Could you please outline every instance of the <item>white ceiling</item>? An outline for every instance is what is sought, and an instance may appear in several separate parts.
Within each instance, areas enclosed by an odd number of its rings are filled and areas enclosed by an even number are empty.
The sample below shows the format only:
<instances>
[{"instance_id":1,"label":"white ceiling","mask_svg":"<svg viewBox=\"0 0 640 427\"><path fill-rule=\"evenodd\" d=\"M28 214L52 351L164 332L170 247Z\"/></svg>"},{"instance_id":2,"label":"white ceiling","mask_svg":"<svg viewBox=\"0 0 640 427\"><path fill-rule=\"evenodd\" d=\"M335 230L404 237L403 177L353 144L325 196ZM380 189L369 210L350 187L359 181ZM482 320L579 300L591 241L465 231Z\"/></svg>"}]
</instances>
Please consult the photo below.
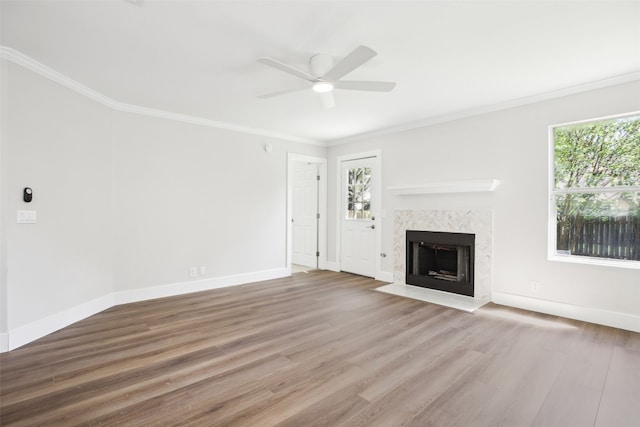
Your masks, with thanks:
<instances>
[{"instance_id":1,"label":"white ceiling","mask_svg":"<svg viewBox=\"0 0 640 427\"><path fill-rule=\"evenodd\" d=\"M612 78L628 78L640 72L640 2L546 1L448 2L414 1L159 1L145 0L83 1L1 1L1 44L16 50L114 100L121 102L315 141L336 141L489 107L529 97ZM370 46L379 55L346 77L350 80L390 80L398 83L391 93L371 93L341 90L335 92L336 108L325 110L313 91L301 91L269 99L257 99L257 95L304 85L304 81L255 62L265 55L305 70L310 56L317 53L329 54L338 60L360 45Z\"/></svg>"}]
</instances>

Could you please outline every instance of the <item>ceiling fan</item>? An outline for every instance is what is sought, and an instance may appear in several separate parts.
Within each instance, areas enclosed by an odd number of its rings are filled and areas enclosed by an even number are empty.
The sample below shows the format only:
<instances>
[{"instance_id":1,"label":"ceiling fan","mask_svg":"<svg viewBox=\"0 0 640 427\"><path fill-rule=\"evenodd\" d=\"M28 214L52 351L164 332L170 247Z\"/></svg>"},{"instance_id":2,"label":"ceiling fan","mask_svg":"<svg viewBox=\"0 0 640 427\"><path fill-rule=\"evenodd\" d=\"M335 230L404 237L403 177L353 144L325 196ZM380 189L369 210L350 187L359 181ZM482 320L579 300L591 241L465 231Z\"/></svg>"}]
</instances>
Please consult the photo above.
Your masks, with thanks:
<instances>
[{"instance_id":1,"label":"ceiling fan","mask_svg":"<svg viewBox=\"0 0 640 427\"><path fill-rule=\"evenodd\" d=\"M379 92L390 92L395 86L396 82L368 81L351 81L340 79L377 55L375 51L365 46L359 46L334 65L332 57L328 55L313 55L309 61L309 73L295 68L269 57L259 58L258 62L303 79L312 84L301 87L279 91L258 96L260 98L268 98L310 88L320 95L322 103L325 108L331 108L335 106L335 101L333 95L333 89L340 89Z\"/></svg>"}]
</instances>

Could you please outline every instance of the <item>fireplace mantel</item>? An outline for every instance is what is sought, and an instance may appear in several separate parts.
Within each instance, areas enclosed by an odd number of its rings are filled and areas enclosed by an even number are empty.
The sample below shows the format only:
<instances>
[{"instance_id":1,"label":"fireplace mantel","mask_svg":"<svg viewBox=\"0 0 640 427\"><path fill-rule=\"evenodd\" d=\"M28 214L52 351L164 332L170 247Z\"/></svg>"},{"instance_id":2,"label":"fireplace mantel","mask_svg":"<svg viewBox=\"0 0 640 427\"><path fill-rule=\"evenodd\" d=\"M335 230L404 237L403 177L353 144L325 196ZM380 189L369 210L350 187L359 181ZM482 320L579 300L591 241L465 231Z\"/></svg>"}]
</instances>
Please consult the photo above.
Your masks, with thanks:
<instances>
[{"instance_id":1,"label":"fireplace mantel","mask_svg":"<svg viewBox=\"0 0 640 427\"><path fill-rule=\"evenodd\" d=\"M478 179L476 180L467 180L440 182L434 182L420 185L406 186L398 186L386 187L392 194L399 195L441 194L452 193L485 192L493 192L498 186L500 181L496 179Z\"/></svg>"}]
</instances>

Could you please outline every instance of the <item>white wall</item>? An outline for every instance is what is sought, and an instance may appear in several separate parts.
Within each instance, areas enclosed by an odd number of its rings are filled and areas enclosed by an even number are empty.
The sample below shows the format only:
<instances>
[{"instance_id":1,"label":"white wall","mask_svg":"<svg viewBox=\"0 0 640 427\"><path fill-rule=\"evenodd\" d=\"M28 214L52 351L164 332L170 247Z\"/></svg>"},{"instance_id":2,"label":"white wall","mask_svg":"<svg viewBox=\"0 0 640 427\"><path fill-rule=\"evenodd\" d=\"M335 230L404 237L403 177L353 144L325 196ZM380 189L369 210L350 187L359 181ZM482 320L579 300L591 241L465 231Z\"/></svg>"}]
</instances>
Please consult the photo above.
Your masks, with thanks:
<instances>
[{"instance_id":1,"label":"white wall","mask_svg":"<svg viewBox=\"0 0 640 427\"><path fill-rule=\"evenodd\" d=\"M2 171L7 201L3 215L6 237L7 287L6 292L7 330L12 330L104 295L111 291L113 278L111 254L113 246L111 204L111 115L107 108L50 81L10 63L6 74L7 86L5 110L3 116L6 135L2 148L6 166ZM36 210L37 224L16 224L16 210ZM23 187L33 188L33 201L28 204L22 201Z\"/></svg>"},{"instance_id":2,"label":"white wall","mask_svg":"<svg viewBox=\"0 0 640 427\"><path fill-rule=\"evenodd\" d=\"M264 151L265 139L250 135L119 112L114 119L114 149L115 227L118 244L115 258L116 290L123 291L191 280L188 274L190 266L206 266L207 274L198 279L286 268L286 197L287 151L324 155L324 148L270 140L273 152Z\"/></svg>"},{"instance_id":3,"label":"white wall","mask_svg":"<svg viewBox=\"0 0 640 427\"><path fill-rule=\"evenodd\" d=\"M8 347L6 340L7 323L6 288L7 273L6 268L6 230L5 225L6 209L8 198L7 182L4 171L7 169L6 155L7 125L7 71L8 65L6 61L0 59L0 351Z\"/></svg>"},{"instance_id":4,"label":"white wall","mask_svg":"<svg viewBox=\"0 0 640 427\"><path fill-rule=\"evenodd\" d=\"M319 156L327 155L323 148L125 112L119 112L48 79L3 59L3 75L2 132L0 184L2 188L2 255L8 271L1 289L0 339L0 347L13 348L116 303L228 285L257 278L286 275L286 195L287 152ZM33 225L16 224L16 210L37 210L38 223ZM34 201L28 205L22 201L22 189L27 186L34 188ZM206 266L206 275L191 278L188 273L191 266ZM269 154L263 148L268 141L274 148Z\"/></svg>"},{"instance_id":5,"label":"white wall","mask_svg":"<svg viewBox=\"0 0 640 427\"><path fill-rule=\"evenodd\" d=\"M375 137L329 148L330 189L335 189L336 158L341 155L376 149L382 149L383 169L383 209L387 212L383 222L382 250L391 256L382 259L382 271L393 271L393 211L401 209L474 208L492 208L494 212L494 273L493 293L496 300L568 316L573 308L581 312L573 317L588 316L587 320L614 323L618 326L640 328L640 270L553 262L547 260L548 125L640 110L640 81L564 97L398 133ZM497 177L502 182L496 193L407 196L395 196L385 189L391 186L416 185L433 182ZM329 260L335 260L335 238L336 216L332 214L329 226ZM538 295L530 292L530 281L540 281L541 287ZM335 198L330 198L329 212L336 213Z\"/></svg>"}]
</instances>

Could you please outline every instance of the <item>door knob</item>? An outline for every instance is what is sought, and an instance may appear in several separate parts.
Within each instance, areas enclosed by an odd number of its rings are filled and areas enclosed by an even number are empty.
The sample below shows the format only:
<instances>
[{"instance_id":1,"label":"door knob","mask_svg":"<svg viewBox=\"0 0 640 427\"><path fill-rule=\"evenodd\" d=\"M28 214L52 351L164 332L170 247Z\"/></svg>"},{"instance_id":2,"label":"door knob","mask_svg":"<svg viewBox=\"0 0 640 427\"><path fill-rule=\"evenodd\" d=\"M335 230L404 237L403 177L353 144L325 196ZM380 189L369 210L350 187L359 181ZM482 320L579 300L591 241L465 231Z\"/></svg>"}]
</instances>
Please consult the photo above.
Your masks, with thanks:
<instances>
[{"instance_id":1,"label":"door knob","mask_svg":"<svg viewBox=\"0 0 640 427\"><path fill-rule=\"evenodd\" d=\"M372 225L367 228L375 229L375 225Z\"/></svg>"}]
</instances>

